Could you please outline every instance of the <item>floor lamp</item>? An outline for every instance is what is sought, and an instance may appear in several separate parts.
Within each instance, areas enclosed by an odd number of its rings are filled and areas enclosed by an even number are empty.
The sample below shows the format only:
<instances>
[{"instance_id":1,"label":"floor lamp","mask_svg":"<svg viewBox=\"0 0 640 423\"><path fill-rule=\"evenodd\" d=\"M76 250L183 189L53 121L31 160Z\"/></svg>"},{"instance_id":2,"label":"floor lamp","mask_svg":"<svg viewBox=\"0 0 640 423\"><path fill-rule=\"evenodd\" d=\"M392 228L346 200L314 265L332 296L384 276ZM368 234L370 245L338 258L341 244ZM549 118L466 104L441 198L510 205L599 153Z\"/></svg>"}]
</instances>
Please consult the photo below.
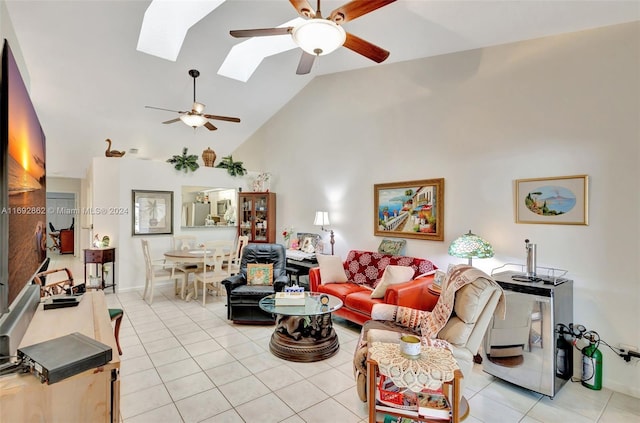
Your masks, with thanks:
<instances>
[{"instance_id":1,"label":"floor lamp","mask_svg":"<svg viewBox=\"0 0 640 423\"><path fill-rule=\"evenodd\" d=\"M334 231L329 229L325 229L324 226L330 224L328 216L328 212L324 211L316 211L315 215L314 224L316 226L320 226L322 231L330 232L331 255L334 255L334 246L335 242L334 235Z\"/></svg>"}]
</instances>

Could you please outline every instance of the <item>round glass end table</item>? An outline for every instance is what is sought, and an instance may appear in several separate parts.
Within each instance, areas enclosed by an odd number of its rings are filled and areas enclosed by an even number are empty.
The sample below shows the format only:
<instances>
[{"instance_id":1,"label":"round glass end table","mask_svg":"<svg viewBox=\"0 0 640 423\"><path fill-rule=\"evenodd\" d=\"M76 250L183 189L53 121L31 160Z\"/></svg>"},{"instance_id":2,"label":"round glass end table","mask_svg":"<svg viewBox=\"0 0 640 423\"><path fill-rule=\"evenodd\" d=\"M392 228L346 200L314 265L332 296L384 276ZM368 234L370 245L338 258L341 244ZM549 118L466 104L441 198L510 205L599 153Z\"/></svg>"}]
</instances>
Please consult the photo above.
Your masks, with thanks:
<instances>
[{"instance_id":1,"label":"round glass end table","mask_svg":"<svg viewBox=\"0 0 640 423\"><path fill-rule=\"evenodd\" d=\"M289 361L302 362L311 362L323 360L336 354L339 349L339 343L337 335L332 325L331 313L344 305L340 299L332 295L313 292L304 292L304 302L297 305L283 305L276 297L279 293L267 296L260 300L259 307L265 311L276 315L276 326L270 342L270 350L275 356Z\"/></svg>"}]
</instances>

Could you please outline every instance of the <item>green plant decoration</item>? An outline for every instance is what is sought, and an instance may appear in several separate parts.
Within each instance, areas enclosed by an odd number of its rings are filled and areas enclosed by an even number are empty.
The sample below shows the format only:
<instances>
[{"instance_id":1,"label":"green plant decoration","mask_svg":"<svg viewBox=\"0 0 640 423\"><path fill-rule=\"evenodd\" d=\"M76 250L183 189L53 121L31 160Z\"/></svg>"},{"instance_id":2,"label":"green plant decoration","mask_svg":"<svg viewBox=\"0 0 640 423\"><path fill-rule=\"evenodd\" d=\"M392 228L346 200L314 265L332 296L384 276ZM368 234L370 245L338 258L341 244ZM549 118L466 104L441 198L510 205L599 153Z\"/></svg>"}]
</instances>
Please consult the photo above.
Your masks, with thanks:
<instances>
[{"instance_id":1,"label":"green plant decoration","mask_svg":"<svg viewBox=\"0 0 640 423\"><path fill-rule=\"evenodd\" d=\"M227 169L228 173L232 176L243 176L248 171L244 167L242 161L233 161L232 156L230 155L222 158L220 162L215 166L218 168L222 168Z\"/></svg>"},{"instance_id":2,"label":"green plant decoration","mask_svg":"<svg viewBox=\"0 0 640 423\"><path fill-rule=\"evenodd\" d=\"M175 169L179 171L183 169L186 174L189 170L194 171L198 169L199 165L197 162L198 156L193 154L189 155L187 153L188 149L186 146L183 150L182 155L175 155L171 158L166 161L169 163L174 164Z\"/></svg>"}]
</instances>

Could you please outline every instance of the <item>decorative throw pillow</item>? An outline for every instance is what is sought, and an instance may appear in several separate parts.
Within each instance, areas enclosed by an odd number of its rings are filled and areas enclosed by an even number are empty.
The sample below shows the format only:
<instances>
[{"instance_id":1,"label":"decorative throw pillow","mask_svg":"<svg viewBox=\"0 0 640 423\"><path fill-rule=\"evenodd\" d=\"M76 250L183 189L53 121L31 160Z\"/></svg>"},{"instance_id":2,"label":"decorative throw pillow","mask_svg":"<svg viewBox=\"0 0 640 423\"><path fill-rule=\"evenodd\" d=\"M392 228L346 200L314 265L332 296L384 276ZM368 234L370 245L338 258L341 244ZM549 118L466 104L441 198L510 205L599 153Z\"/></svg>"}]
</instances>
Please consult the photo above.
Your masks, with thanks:
<instances>
[{"instance_id":1,"label":"decorative throw pillow","mask_svg":"<svg viewBox=\"0 0 640 423\"><path fill-rule=\"evenodd\" d=\"M387 265L380 281L371 294L371 298L384 298L387 287L391 285L407 282L411 280L415 272L413 268L407 266Z\"/></svg>"},{"instance_id":2,"label":"decorative throw pillow","mask_svg":"<svg viewBox=\"0 0 640 423\"><path fill-rule=\"evenodd\" d=\"M252 263L248 263L247 266L247 283L250 285L273 285L273 263L268 264Z\"/></svg>"},{"instance_id":3,"label":"decorative throw pillow","mask_svg":"<svg viewBox=\"0 0 640 423\"><path fill-rule=\"evenodd\" d=\"M338 256L317 254L316 256L320 269L321 280L323 284L332 283L347 282L347 278L341 258Z\"/></svg>"}]
</instances>

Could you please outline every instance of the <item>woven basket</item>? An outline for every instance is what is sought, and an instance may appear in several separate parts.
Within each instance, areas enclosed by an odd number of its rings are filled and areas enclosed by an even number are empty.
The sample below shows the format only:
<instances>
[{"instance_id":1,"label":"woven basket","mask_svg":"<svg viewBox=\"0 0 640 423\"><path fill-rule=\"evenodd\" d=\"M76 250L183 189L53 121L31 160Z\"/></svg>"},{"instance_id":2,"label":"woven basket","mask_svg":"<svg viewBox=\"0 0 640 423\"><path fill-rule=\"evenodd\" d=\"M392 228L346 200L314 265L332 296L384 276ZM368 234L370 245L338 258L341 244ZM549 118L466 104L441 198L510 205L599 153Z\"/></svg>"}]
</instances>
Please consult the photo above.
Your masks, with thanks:
<instances>
[{"instance_id":1,"label":"woven basket","mask_svg":"<svg viewBox=\"0 0 640 423\"><path fill-rule=\"evenodd\" d=\"M207 149L203 151L202 156L203 162L204 160L205 167L214 167L214 163L216 158L216 154L215 153L212 149L208 148Z\"/></svg>"}]
</instances>

